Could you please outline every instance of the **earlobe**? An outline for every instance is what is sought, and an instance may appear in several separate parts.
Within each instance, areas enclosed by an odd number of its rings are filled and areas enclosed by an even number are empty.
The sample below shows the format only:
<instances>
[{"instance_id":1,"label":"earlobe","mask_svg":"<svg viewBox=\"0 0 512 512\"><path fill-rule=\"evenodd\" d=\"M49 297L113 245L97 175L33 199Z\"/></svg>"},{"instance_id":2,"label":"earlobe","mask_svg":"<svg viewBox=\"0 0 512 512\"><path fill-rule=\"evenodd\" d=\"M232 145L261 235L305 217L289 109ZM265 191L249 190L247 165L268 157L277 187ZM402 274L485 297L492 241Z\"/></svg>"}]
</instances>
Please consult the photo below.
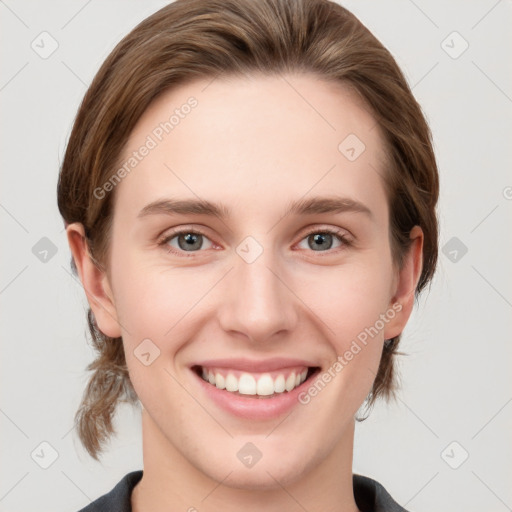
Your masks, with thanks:
<instances>
[{"instance_id":1,"label":"earlobe","mask_svg":"<svg viewBox=\"0 0 512 512\"><path fill-rule=\"evenodd\" d=\"M394 283L394 290L392 290L392 298L389 305L397 313L387 325L384 332L385 339L391 339L399 335L404 329L413 309L416 289L418 283L420 278L423 266L423 245L424 235L422 229L418 226L414 226L410 233L411 243L408 251L405 256L402 268L398 271L397 278Z\"/></svg>"},{"instance_id":2,"label":"earlobe","mask_svg":"<svg viewBox=\"0 0 512 512\"><path fill-rule=\"evenodd\" d=\"M121 330L118 322L116 308L113 300L113 296L106 273L95 264L89 251L83 225L80 223L73 223L68 225L66 229L68 241L77 270L81 282L94 315L97 324L102 333L109 337L116 338L121 336Z\"/></svg>"}]
</instances>

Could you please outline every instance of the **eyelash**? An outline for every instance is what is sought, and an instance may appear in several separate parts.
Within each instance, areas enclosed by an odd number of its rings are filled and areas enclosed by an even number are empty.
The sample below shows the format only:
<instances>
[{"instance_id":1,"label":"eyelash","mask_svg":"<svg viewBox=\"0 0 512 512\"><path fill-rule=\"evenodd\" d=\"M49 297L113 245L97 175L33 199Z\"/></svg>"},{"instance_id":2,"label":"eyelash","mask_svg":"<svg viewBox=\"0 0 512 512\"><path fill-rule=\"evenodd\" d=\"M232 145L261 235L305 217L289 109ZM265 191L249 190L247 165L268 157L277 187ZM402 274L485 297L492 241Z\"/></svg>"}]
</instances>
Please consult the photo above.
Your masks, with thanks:
<instances>
[{"instance_id":1,"label":"eyelash","mask_svg":"<svg viewBox=\"0 0 512 512\"><path fill-rule=\"evenodd\" d=\"M345 247L349 247L351 245L351 241L347 237L341 229L328 228L324 229L315 228L304 234L300 241L301 241L313 234L327 234L334 235ZM180 235L187 234L201 235L209 239L209 237L204 233L195 229L181 229L166 235L157 242L158 246L164 247L170 240ZM195 257L193 253L202 252L201 250L197 251L190 251L190 254L187 254L187 251L177 250L173 247L167 246L165 251L179 256L188 257ZM310 252L326 253L329 255L338 251L329 249L325 251L312 251ZM338 250L343 250L343 248L338 248Z\"/></svg>"}]
</instances>

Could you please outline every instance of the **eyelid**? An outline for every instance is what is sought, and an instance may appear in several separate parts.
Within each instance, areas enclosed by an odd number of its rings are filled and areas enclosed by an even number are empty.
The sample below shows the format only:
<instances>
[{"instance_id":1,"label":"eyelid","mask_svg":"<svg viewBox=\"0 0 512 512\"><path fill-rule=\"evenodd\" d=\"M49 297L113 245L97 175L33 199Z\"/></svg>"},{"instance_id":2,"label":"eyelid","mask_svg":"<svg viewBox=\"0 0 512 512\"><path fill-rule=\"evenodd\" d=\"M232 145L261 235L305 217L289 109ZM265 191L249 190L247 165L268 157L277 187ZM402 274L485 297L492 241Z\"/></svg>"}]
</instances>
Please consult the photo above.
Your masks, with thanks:
<instances>
[{"instance_id":1,"label":"eyelid","mask_svg":"<svg viewBox=\"0 0 512 512\"><path fill-rule=\"evenodd\" d=\"M352 245L352 234L345 229L333 226L329 227L314 226L302 231L301 237L296 245L312 234L319 233L324 233L333 235L338 237L343 246L348 246ZM172 239L182 234L198 234L203 236L209 240L214 245L220 245L215 242L201 229L195 227L184 225L165 232L157 238L157 245L162 246L166 245ZM202 251L178 251L174 248L167 247L167 252L187 257L193 257L194 253L204 252ZM344 247L333 250L319 251L307 251L317 254L331 255L336 253Z\"/></svg>"},{"instance_id":2,"label":"eyelid","mask_svg":"<svg viewBox=\"0 0 512 512\"><path fill-rule=\"evenodd\" d=\"M157 244L163 242L177 235L185 233L193 233L200 234L208 238L208 236L202 228L198 228L192 225L180 225L179 227L171 228L165 231L160 235L158 235L157 240Z\"/></svg>"},{"instance_id":3,"label":"eyelid","mask_svg":"<svg viewBox=\"0 0 512 512\"><path fill-rule=\"evenodd\" d=\"M301 240L305 237L311 234L316 233L324 233L335 234L341 237L348 238L352 237L351 233L346 229L334 226L320 226L316 225L309 228L305 228L305 231L303 232Z\"/></svg>"},{"instance_id":4,"label":"eyelid","mask_svg":"<svg viewBox=\"0 0 512 512\"><path fill-rule=\"evenodd\" d=\"M157 238L156 242L158 247L163 246L167 246L166 248L167 252L186 257L193 257L195 253L204 251L179 251L167 245L168 242L177 236L184 234L189 234L189 233L201 235L209 240L213 245L217 245L203 230L195 227L189 226L184 225L165 232Z\"/></svg>"},{"instance_id":5,"label":"eyelid","mask_svg":"<svg viewBox=\"0 0 512 512\"><path fill-rule=\"evenodd\" d=\"M341 247L333 249L334 250L329 249L325 251L306 251L322 257L331 256L338 253L353 244L353 235L345 229L333 226L329 227L322 227L314 226L302 233L301 237L298 243L300 243L306 238L313 234L320 233L333 235L338 238L342 245Z\"/></svg>"}]
</instances>

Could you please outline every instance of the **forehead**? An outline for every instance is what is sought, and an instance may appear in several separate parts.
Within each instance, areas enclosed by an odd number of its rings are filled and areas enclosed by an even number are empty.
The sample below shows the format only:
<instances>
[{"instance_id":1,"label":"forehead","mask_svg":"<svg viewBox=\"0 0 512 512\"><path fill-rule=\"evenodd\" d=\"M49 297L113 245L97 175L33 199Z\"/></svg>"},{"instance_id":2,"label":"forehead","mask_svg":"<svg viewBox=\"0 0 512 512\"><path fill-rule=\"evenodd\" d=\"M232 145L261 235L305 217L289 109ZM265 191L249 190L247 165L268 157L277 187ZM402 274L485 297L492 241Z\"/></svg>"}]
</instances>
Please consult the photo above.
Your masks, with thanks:
<instances>
[{"instance_id":1,"label":"forehead","mask_svg":"<svg viewBox=\"0 0 512 512\"><path fill-rule=\"evenodd\" d=\"M258 204L261 209L266 201L287 201L307 194L338 191L374 203L377 195L383 196L384 146L376 121L356 92L344 85L325 81L311 74L287 74L278 76L254 75L243 77L222 77L194 81L165 92L153 102L140 119L130 136L119 161L129 172L116 189L116 205L135 214L149 201L166 196L207 197L223 198L232 203Z\"/></svg>"}]
</instances>

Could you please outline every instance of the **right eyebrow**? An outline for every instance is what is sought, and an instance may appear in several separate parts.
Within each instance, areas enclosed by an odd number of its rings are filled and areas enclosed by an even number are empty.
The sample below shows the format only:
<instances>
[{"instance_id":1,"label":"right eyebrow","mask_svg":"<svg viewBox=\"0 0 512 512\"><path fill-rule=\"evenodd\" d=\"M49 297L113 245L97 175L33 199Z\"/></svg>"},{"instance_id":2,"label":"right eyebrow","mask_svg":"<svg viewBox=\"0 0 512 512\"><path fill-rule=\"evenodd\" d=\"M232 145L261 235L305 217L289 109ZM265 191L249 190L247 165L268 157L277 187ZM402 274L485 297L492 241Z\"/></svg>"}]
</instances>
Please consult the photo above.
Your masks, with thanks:
<instances>
[{"instance_id":1,"label":"right eyebrow","mask_svg":"<svg viewBox=\"0 0 512 512\"><path fill-rule=\"evenodd\" d=\"M146 216L158 214L165 214L169 215L178 214L208 215L212 216L216 216L222 219L229 217L231 211L226 206L213 202L200 199L175 200L169 199L159 199L148 204L138 213L137 218L142 218Z\"/></svg>"}]
</instances>

